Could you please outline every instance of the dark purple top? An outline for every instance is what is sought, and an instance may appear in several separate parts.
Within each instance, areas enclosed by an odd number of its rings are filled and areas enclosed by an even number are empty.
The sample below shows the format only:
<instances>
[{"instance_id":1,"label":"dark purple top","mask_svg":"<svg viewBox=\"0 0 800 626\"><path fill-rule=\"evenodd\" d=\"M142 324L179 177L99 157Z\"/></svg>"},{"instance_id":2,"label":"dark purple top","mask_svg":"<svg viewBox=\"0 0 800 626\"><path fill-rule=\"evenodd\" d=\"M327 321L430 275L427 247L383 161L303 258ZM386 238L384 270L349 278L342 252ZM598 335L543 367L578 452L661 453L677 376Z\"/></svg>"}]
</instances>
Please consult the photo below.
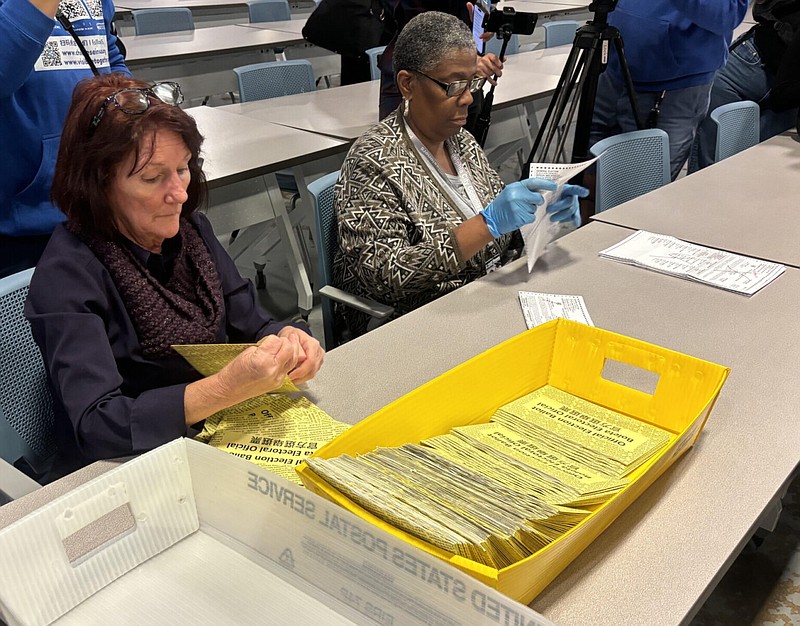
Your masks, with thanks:
<instances>
[{"instance_id":1,"label":"dark purple top","mask_svg":"<svg viewBox=\"0 0 800 626\"><path fill-rule=\"evenodd\" d=\"M144 452L185 434L184 391L187 384L202 378L179 354L154 359L144 356L133 323L109 272L85 244L63 226L58 225L32 277L24 313L32 325L33 336L42 353L54 401L56 434L59 450L49 479L54 479L98 459L119 457ZM277 333L285 324L274 321L259 306L252 282L241 276L232 260L217 240L206 217L196 212L190 219L197 225L219 273L225 308L215 338L216 343L253 342L266 335ZM307 332L306 326L296 325Z\"/></svg>"}]
</instances>

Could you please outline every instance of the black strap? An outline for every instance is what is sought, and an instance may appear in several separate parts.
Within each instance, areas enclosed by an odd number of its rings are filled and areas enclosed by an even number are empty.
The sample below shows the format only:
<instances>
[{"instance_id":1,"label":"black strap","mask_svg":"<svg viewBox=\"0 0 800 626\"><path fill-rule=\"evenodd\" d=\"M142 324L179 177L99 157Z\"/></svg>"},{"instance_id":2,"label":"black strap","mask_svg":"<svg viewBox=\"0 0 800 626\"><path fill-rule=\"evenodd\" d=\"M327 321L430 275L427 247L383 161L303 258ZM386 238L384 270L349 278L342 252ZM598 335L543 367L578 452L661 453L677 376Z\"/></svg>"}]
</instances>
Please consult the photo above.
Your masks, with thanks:
<instances>
[{"instance_id":1,"label":"black strap","mask_svg":"<svg viewBox=\"0 0 800 626\"><path fill-rule=\"evenodd\" d=\"M66 31L71 35L88 64L91 70L95 76L99 76L99 72L88 52L76 32L70 20L63 14L59 8L56 13L56 18Z\"/></svg>"}]
</instances>

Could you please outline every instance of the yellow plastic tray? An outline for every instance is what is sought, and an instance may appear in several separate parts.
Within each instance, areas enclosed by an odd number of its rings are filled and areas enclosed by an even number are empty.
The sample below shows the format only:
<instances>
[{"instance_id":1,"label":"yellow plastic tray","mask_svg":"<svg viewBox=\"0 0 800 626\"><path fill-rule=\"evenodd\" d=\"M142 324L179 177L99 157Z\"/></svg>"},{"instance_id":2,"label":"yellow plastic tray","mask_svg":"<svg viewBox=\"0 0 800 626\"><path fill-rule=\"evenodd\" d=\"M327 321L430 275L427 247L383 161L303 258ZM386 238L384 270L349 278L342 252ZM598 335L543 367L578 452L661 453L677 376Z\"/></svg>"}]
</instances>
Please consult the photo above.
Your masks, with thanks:
<instances>
[{"instance_id":1,"label":"yellow plastic tray","mask_svg":"<svg viewBox=\"0 0 800 626\"><path fill-rule=\"evenodd\" d=\"M677 436L669 446L631 475L631 483L570 531L535 554L511 566L498 570L441 550L386 523L342 495L304 464L297 468L305 487L335 502L372 523L437 556L522 603L529 603L596 537L684 452L696 442L730 369L725 367L595 327L559 319L529 330L469 360L425 384L374 413L319 450L314 456L324 458L368 452L379 446L399 446L445 433L455 426L487 422L498 407L547 384L587 400L674 432ZM617 361L658 374L658 381L652 395L603 378L606 360Z\"/></svg>"}]
</instances>

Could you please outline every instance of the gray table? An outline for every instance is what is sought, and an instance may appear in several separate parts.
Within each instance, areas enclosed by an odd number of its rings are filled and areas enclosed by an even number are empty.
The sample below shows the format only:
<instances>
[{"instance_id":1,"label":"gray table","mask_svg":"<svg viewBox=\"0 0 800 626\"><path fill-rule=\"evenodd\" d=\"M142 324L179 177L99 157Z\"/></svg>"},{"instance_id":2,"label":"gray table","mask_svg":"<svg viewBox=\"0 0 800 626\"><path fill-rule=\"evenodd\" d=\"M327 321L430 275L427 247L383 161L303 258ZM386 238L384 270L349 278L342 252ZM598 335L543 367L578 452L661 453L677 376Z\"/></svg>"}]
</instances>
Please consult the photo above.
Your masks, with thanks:
<instances>
[{"instance_id":1,"label":"gray table","mask_svg":"<svg viewBox=\"0 0 800 626\"><path fill-rule=\"evenodd\" d=\"M710 593L784 489L800 458L800 435L793 410L800 400L794 369L800 344L794 312L800 295L800 271L791 269L751 299L597 257L597 252L629 235L629 230L595 222L553 244L529 276L523 264L509 266L331 352L316 380L309 384L311 399L339 420L357 421L430 379L525 329L517 294L518 289L583 295L596 325L728 366L733 369L696 447L674 465L557 578L530 606L562 626L679 624L688 621Z\"/></svg>"},{"instance_id":2,"label":"gray table","mask_svg":"<svg viewBox=\"0 0 800 626\"><path fill-rule=\"evenodd\" d=\"M595 222L553 244L530 275L519 261L328 353L325 365L308 387L309 398L336 418L353 424L415 387L525 329L517 297L518 289L584 295L596 325L729 366L733 369L697 445L648 489L532 603L532 607L560 625L640 625L685 623L703 602L786 485L800 458L800 433L790 410L800 399L791 364L795 363L800 341L791 315L800 296L800 270L791 269L751 299L599 258L597 252L628 235L627 229ZM109 466L97 464L0 509L0 527Z\"/></svg>"},{"instance_id":3,"label":"gray table","mask_svg":"<svg viewBox=\"0 0 800 626\"><path fill-rule=\"evenodd\" d=\"M800 145L794 133L774 137L734 156L633 200L596 215L595 220L635 229L640 229L673 236L698 244L794 266L800 268L800 223L796 218L796 207L800 192Z\"/></svg>"},{"instance_id":4,"label":"gray table","mask_svg":"<svg viewBox=\"0 0 800 626\"><path fill-rule=\"evenodd\" d=\"M282 31L301 35L303 27L304 27L307 21L307 16L297 17L290 20L283 20L267 22L261 22L242 24L241 25L251 28L272 30L277 31Z\"/></svg>"},{"instance_id":5,"label":"gray table","mask_svg":"<svg viewBox=\"0 0 800 626\"><path fill-rule=\"evenodd\" d=\"M288 246L289 266L298 296L298 309L308 314L313 304L313 294L308 274L316 268L307 269L293 227L298 220L287 214L285 202L273 172L291 167L300 188L307 198L306 181L316 178L339 165L348 145L343 141L279 125L258 122L226 112L218 107L194 107L186 110L194 117L205 140L203 148L204 168L210 188L208 213L216 232L223 233L262 223L275 217L281 240ZM229 252L234 259L252 246L270 247L264 239L270 233L262 228L253 228L241 234L230 247ZM314 224L309 203L302 207L307 224Z\"/></svg>"},{"instance_id":6,"label":"gray table","mask_svg":"<svg viewBox=\"0 0 800 626\"><path fill-rule=\"evenodd\" d=\"M289 126L346 140L353 141L378 121L379 81L370 81L362 83L266 100L223 106L224 110L255 119ZM498 110L536 99L549 96L554 90L569 51L561 49L526 52L510 56L495 92L494 110Z\"/></svg>"},{"instance_id":7,"label":"gray table","mask_svg":"<svg viewBox=\"0 0 800 626\"><path fill-rule=\"evenodd\" d=\"M236 76L232 70L236 67L259 62L275 60L274 49L304 43L302 35L282 30L248 28L242 25L222 25L188 31L124 37L124 42L127 48L126 63L136 77L147 81L172 80L179 82L187 99L200 98L209 95L238 91Z\"/></svg>"}]
</instances>

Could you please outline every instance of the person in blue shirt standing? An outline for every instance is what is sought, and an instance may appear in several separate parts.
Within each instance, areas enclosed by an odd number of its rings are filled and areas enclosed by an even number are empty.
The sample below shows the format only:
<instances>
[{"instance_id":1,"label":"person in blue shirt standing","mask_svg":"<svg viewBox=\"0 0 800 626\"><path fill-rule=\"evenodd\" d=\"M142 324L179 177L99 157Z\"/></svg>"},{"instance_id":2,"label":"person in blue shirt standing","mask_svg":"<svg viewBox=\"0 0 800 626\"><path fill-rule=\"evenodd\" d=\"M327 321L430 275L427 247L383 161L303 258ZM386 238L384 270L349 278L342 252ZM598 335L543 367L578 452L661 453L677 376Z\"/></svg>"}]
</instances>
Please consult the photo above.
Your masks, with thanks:
<instances>
[{"instance_id":1,"label":"person in blue shirt standing","mask_svg":"<svg viewBox=\"0 0 800 626\"><path fill-rule=\"evenodd\" d=\"M56 225L65 217L50 201L50 191L63 123L76 83L93 75L90 65L71 35L55 18L57 9L66 17L99 72L117 71L129 74L111 28L114 12L112 0L34 0L0 0L0 152L0 278L35 265Z\"/></svg>"},{"instance_id":2,"label":"person in blue shirt standing","mask_svg":"<svg viewBox=\"0 0 800 626\"><path fill-rule=\"evenodd\" d=\"M760 108L760 139L763 141L790 128L796 122L800 100L800 0L755 0L752 11L756 24L733 43L727 63L716 75L711 92L709 114L700 125L690 154L688 171L692 173L714 163L717 133L716 125L709 115L716 108L726 104L748 100L756 102Z\"/></svg>"},{"instance_id":3,"label":"person in blue shirt standing","mask_svg":"<svg viewBox=\"0 0 800 626\"><path fill-rule=\"evenodd\" d=\"M725 64L733 30L743 21L749 0L696 0L692 3L681 0L619 0L614 11L608 14L608 22L619 30L624 43L624 53L629 66L640 114L646 127L662 128L669 136L671 178L675 179L686 161L698 126L705 117L709 104L711 87L717 70ZM606 137L637 129L616 53L612 51L606 71L599 78L590 138L590 145Z\"/></svg>"}]
</instances>

